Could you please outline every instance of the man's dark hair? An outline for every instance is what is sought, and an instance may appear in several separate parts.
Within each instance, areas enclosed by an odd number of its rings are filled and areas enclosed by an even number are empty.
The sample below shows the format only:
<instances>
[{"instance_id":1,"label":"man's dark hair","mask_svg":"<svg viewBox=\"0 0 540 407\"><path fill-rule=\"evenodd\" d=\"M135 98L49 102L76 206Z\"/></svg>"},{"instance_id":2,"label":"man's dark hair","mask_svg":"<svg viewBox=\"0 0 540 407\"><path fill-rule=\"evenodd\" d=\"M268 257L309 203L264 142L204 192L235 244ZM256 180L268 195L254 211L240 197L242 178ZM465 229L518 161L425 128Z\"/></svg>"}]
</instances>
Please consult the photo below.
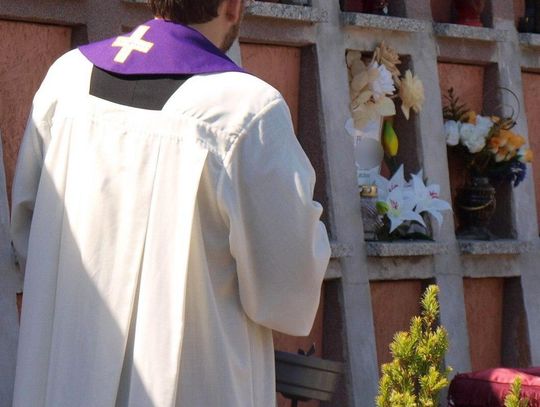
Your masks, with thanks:
<instances>
[{"instance_id":1,"label":"man's dark hair","mask_svg":"<svg viewBox=\"0 0 540 407\"><path fill-rule=\"evenodd\" d=\"M149 0L150 6L155 16L174 22L188 25L189 24L197 24L209 22L214 18L218 16L218 7L225 0Z\"/></svg>"}]
</instances>

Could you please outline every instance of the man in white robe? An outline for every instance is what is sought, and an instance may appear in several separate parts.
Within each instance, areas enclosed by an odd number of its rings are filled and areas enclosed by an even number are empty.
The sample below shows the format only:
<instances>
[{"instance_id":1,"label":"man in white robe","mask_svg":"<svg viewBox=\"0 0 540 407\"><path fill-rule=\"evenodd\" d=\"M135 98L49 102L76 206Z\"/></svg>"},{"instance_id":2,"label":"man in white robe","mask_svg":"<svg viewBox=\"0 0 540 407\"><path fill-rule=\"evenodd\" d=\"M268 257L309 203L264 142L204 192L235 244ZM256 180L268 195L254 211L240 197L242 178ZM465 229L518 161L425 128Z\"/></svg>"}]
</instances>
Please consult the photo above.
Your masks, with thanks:
<instances>
[{"instance_id":1,"label":"man in white robe","mask_svg":"<svg viewBox=\"0 0 540 407\"><path fill-rule=\"evenodd\" d=\"M53 65L35 97L21 149L13 188L12 239L25 275L24 296L13 407L275 407L273 329L292 335L307 335L311 329L330 252L325 228L320 222L321 206L312 201L314 172L293 133L289 111L280 93L262 81L243 72L222 54L236 36L243 8L241 0L152 0L152 4L159 18L146 23L128 35L69 52ZM190 22L190 10L198 12Z\"/></svg>"}]
</instances>

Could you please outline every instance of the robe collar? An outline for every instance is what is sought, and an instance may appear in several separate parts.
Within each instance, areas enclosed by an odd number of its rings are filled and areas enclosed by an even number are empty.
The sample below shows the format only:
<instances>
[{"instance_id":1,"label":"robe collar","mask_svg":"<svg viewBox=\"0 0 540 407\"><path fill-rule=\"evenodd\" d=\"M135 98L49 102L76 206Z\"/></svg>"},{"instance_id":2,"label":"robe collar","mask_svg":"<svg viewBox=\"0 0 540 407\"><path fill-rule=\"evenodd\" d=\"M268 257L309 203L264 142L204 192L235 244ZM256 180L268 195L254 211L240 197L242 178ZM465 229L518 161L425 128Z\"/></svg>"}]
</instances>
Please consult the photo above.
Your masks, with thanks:
<instances>
[{"instance_id":1,"label":"robe collar","mask_svg":"<svg viewBox=\"0 0 540 407\"><path fill-rule=\"evenodd\" d=\"M82 46L79 49L94 65L104 70L122 75L185 74L198 74L228 72L232 71L245 72L204 36L196 30L187 26L159 19L153 19L138 27L129 34Z\"/></svg>"}]
</instances>

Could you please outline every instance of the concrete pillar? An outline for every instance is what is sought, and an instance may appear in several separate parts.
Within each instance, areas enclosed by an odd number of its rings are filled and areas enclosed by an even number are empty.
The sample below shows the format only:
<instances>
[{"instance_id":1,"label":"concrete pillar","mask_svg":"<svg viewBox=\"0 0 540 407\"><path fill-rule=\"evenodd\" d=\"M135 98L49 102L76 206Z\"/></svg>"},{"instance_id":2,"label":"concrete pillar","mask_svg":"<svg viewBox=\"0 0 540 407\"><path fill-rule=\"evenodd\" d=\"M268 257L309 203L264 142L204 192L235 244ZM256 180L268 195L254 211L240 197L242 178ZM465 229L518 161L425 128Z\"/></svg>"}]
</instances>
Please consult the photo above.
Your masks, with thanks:
<instances>
[{"instance_id":1,"label":"concrete pillar","mask_svg":"<svg viewBox=\"0 0 540 407\"><path fill-rule=\"evenodd\" d=\"M350 407L365 407L374 405L378 386L378 369L370 290L365 249L363 242L363 231L352 147L352 142L345 131L345 122L349 116L347 70L345 63L345 41L339 30L339 2L329 3L321 0L313 3L314 7L320 6L327 10L330 24L323 24L318 27L317 48L323 109L325 116L333 119L325 121L325 157L327 161L328 195L340 199L333 199L330 204L331 234L334 239L342 243L350 245L354 248L352 256L341 259L342 277L341 284L343 321L344 325L344 345L347 361L348 402Z\"/></svg>"}]
</instances>

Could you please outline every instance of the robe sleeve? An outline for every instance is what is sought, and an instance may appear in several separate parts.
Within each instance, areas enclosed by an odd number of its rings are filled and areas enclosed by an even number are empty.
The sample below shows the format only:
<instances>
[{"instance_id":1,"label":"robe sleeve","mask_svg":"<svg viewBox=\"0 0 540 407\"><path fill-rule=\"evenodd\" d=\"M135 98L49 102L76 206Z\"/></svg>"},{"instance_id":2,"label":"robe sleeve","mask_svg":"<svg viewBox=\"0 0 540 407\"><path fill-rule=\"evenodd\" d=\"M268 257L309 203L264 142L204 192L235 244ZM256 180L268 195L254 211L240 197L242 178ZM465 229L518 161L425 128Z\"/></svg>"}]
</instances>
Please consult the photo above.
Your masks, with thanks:
<instances>
[{"instance_id":1,"label":"robe sleeve","mask_svg":"<svg viewBox=\"0 0 540 407\"><path fill-rule=\"evenodd\" d=\"M254 118L245 133L241 135L225 165L229 186L228 190L224 191L227 215L230 229L230 245L232 254L236 261L241 304L249 318L265 327L291 335L304 336L309 334L319 305L321 287L330 257L330 249L326 228L319 219L323 209L320 204L312 200L315 180L315 172L295 136L288 108L282 97L272 102Z\"/></svg>"},{"instance_id":2,"label":"robe sleeve","mask_svg":"<svg viewBox=\"0 0 540 407\"><path fill-rule=\"evenodd\" d=\"M50 127L49 118L54 105L49 98L47 77L34 98L31 112L28 119L25 131L19 151L12 190L12 204L10 232L15 255L19 263L19 269L24 274L27 256L29 236L36 196L42 171L45 145L50 138Z\"/></svg>"}]
</instances>

